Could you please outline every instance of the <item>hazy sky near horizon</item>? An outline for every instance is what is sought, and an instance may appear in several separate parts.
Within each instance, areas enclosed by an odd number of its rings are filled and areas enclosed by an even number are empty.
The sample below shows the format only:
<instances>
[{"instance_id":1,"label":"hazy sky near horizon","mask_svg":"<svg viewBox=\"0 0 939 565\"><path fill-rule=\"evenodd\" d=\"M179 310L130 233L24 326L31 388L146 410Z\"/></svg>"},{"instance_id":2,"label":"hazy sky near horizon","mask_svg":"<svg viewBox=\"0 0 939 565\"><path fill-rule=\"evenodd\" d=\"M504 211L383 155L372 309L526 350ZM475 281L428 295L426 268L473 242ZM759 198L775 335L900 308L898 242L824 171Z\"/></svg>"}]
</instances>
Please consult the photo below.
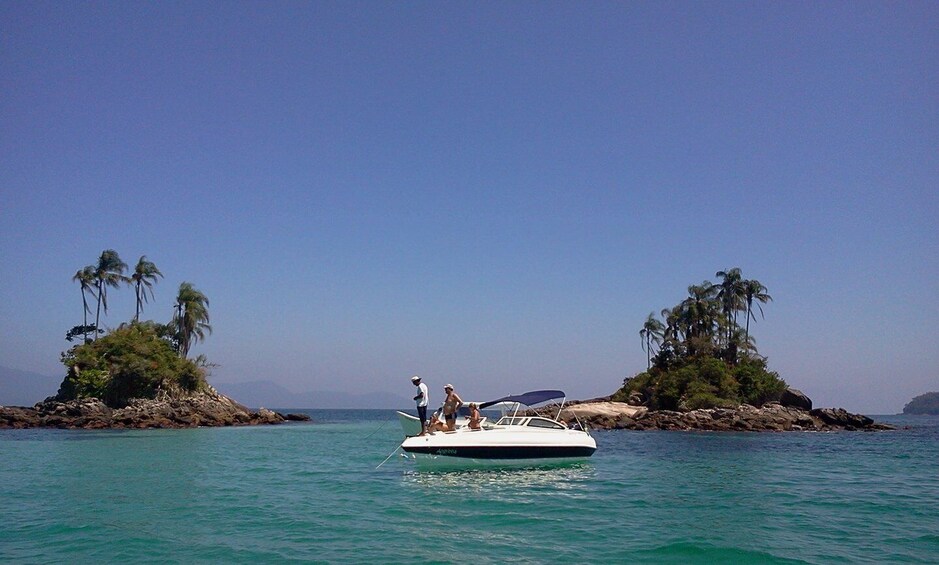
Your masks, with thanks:
<instances>
[{"instance_id":1,"label":"hazy sky near horizon","mask_svg":"<svg viewBox=\"0 0 939 565\"><path fill-rule=\"evenodd\" d=\"M66 330L82 321L81 296L71 276L111 247L131 266L144 254L165 273L143 315L168 322L178 283L189 280L209 297L213 335L193 349L218 364L212 382L274 381L298 392L316 390L413 392L407 377L422 374L439 401L444 382L453 382L464 398L484 399L537 388L560 388L576 399L609 394L646 365L638 333L647 314L680 303L689 287L735 265L767 286L774 300L750 329L772 369L819 404L872 413L896 413L912 396L939 388L939 150L939 5L934 2L723 3L719 2L8 2L0 3L0 365L57 375ZM133 291L110 293L109 327L134 316Z\"/></svg>"}]
</instances>

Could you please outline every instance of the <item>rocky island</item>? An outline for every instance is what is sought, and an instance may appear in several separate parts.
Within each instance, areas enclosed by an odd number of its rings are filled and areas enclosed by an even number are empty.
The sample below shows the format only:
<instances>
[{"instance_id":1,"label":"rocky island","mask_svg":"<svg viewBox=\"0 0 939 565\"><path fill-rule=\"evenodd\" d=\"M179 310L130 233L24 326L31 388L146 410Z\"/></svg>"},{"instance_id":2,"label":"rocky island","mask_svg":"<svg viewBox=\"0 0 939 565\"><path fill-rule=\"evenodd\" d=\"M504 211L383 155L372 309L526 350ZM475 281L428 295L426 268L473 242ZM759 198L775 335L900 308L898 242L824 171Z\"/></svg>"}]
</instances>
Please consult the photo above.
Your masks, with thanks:
<instances>
[{"instance_id":1,"label":"rocky island","mask_svg":"<svg viewBox=\"0 0 939 565\"><path fill-rule=\"evenodd\" d=\"M180 284L171 321L165 324L139 320L148 295L152 296L152 286L163 274L143 255L130 276L123 275L128 267L114 250L102 251L97 263L78 270L72 280L80 285L84 314L83 324L74 327L65 334L68 341L80 338L81 343L62 353L61 360L67 372L56 395L29 407L0 407L0 428L175 428L275 424L291 420L310 420L309 416L298 414L283 415L263 408L254 411L219 393L205 381L208 364L203 356L189 359L190 348L211 332L207 297L189 282ZM117 288L126 283L135 290L137 308L132 319L107 332L99 328L102 311L106 314L108 288ZM92 311L88 295L96 306Z\"/></svg>"},{"instance_id":2,"label":"rocky island","mask_svg":"<svg viewBox=\"0 0 939 565\"><path fill-rule=\"evenodd\" d=\"M939 415L939 392L928 392L914 398L903 407L903 414L920 415Z\"/></svg>"},{"instance_id":3,"label":"rocky island","mask_svg":"<svg viewBox=\"0 0 939 565\"><path fill-rule=\"evenodd\" d=\"M571 422L577 421L591 429L660 430L687 431L816 431L893 430L894 426L876 422L867 416L850 413L840 408L827 408L813 409L803 403L795 405L791 402L782 403L777 401L768 402L758 407L746 404L731 408L701 408L687 411L655 410L605 398L572 404L561 410L561 418ZM801 393L793 391L802 397Z\"/></svg>"},{"instance_id":4,"label":"rocky island","mask_svg":"<svg viewBox=\"0 0 939 565\"><path fill-rule=\"evenodd\" d=\"M876 423L868 417L833 408L813 409L811 400L804 394L790 387L776 372L769 369L767 358L759 355L750 329L758 311L763 316L762 304L773 301L766 287L757 280L744 278L740 268L735 267L715 273L721 280L715 284L707 280L688 287L688 295L675 306L661 310L661 320L654 312L649 314L639 333L647 359L647 369L624 380L621 388L608 397L570 405L561 412L562 419L575 419L594 429L748 431L808 431L894 429L888 425Z\"/></svg>"},{"instance_id":5,"label":"rocky island","mask_svg":"<svg viewBox=\"0 0 939 565\"><path fill-rule=\"evenodd\" d=\"M184 428L206 426L235 426L283 423L292 420L310 420L309 416L302 414L292 414L284 415L264 408L254 411L244 406L208 387L207 390L176 398L151 399L133 398L121 407L111 407L98 398L86 398L62 401L52 397L31 407L0 407L0 428L14 428L113 429L150 428Z\"/></svg>"}]
</instances>

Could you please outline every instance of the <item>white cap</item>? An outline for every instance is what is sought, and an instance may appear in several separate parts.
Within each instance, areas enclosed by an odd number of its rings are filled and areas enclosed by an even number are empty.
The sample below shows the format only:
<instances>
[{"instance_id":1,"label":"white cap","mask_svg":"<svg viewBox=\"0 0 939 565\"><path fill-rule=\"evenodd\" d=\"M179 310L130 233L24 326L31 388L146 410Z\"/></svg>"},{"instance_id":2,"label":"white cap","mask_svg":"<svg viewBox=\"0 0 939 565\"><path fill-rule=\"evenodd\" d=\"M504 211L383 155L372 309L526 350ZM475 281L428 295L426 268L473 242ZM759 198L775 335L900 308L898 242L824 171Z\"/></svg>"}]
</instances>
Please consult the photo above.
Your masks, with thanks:
<instances>
[{"instance_id":1,"label":"white cap","mask_svg":"<svg viewBox=\"0 0 939 565\"><path fill-rule=\"evenodd\" d=\"M415 375L411 377L411 379L412 383L416 383L422 379L419 376Z\"/></svg>"},{"instance_id":2,"label":"white cap","mask_svg":"<svg viewBox=\"0 0 939 565\"><path fill-rule=\"evenodd\" d=\"M452 389L454 388L453 385L448 383L443 387L446 389Z\"/></svg>"}]
</instances>

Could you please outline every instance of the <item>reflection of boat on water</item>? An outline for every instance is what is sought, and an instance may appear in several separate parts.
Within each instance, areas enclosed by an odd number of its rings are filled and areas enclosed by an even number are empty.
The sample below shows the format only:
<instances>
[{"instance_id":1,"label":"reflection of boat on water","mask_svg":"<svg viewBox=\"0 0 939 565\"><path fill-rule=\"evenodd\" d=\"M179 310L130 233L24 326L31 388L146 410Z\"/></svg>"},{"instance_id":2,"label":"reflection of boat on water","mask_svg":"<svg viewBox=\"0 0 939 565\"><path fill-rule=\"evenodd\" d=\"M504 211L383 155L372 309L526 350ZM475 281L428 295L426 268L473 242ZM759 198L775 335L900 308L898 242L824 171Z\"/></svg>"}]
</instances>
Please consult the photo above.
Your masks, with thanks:
<instances>
[{"instance_id":1,"label":"reflection of boat on water","mask_svg":"<svg viewBox=\"0 0 939 565\"><path fill-rule=\"evenodd\" d=\"M583 496L582 487L595 479L595 468L588 462L582 461L552 465L538 465L529 467L509 466L504 467L474 466L459 468L431 467L404 473L402 477L405 482L417 485L431 494L442 493L459 496L469 496L484 490L489 497L509 503L527 504L532 502L532 489L551 493L553 503L559 503L561 498Z\"/></svg>"},{"instance_id":2,"label":"reflection of boat on water","mask_svg":"<svg viewBox=\"0 0 939 565\"><path fill-rule=\"evenodd\" d=\"M441 432L406 438L400 446L407 456L419 463L433 466L464 465L516 465L527 466L574 462L589 458L596 450L596 442L587 432L569 428L557 419L563 406L564 392L556 390L541 390L506 397L480 404L481 410L495 406L509 407L495 424L484 423L481 429L474 430L459 422L455 431ZM557 414L554 418L519 413L521 406L531 406L562 398ZM413 430L413 423L399 412L399 418L406 433ZM420 433L420 422L416 430Z\"/></svg>"}]
</instances>

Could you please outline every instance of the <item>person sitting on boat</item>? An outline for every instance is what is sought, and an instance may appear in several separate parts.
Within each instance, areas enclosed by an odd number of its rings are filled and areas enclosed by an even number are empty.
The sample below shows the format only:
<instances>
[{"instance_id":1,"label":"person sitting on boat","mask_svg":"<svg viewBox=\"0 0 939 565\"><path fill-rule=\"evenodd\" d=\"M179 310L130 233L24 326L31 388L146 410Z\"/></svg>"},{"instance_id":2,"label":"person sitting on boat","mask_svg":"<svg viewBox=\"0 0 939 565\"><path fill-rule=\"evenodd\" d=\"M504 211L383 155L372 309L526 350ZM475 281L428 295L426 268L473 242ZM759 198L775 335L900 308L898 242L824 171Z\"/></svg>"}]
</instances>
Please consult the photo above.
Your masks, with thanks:
<instances>
[{"instance_id":1,"label":"person sitting on boat","mask_svg":"<svg viewBox=\"0 0 939 565\"><path fill-rule=\"evenodd\" d=\"M455 423L458 410L463 405L463 401L455 392L452 384L447 384L444 388L447 395L443 406L443 412L447 428L450 432L455 430Z\"/></svg>"},{"instance_id":2,"label":"person sitting on boat","mask_svg":"<svg viewBox=\"0 0 939 565\"><path fill-rule=\"evenodd\" d=\"M471 430L481 430L481 416L479 411L478 406L474 401L469 404L470 415L469 413L469 426Z\"/></svg>"},{"instance_id":3,"label":"person sitting on boat","mask_svg":"<svg viewBox=\"0 0 939 565\"><path fill-rule=\"evenodd\" d=\"M441 417L442 412L442 408L440 408L431 415L429 420L428 427L428 432L433 433L439 431L446 431L446 426L443 421Z\"/></svg>"}]
</instances>

